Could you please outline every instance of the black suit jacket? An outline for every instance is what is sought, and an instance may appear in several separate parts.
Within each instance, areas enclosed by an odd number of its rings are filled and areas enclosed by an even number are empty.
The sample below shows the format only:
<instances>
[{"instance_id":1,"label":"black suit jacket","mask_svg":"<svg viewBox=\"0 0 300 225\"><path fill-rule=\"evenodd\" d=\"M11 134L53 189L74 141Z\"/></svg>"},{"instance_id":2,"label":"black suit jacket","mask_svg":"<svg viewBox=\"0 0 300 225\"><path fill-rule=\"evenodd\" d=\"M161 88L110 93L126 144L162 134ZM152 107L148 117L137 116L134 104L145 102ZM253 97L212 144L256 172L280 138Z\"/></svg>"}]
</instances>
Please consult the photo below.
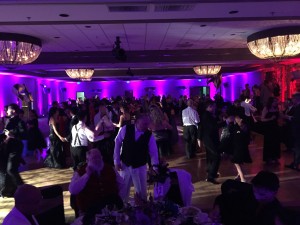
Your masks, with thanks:
<instances>
[{"instance_id":1,"label":"black suit jacket","mask_svg":"<svg viewBox=\"0 0 300 225\"><path fill-rule=\"evenodd\" d=\"M294 111L291 122L292 133L294 137L295 138L300 139L300 104L297 104L299 105L294 106Z\"/></svg>"},{"instance_id":2,"label":"black suit jacket","mask_svg":"<svg viewBox=\"0 0 300 225\"><path fill-rule=\"evenodd\" d=\"M21 140L27 139L27 128L25 122L18 117L19 116L15 116L8 119L6 125L5 124L5 129L12 131L16 138L20 139Z\"/></svg>"},{"instance_id":3,"label":"black suit jacket","mask_svg":"<svg viewBox=\"0 0 300 225\"><path fill-rule=\"evenodd\" d=\"M212 152L218 153L219 149L220 140L219 139L219 127L217 121L217 119L213 117L213 116L210 112L206 111L202 114L200 121L201 124L200 129L200 139L203 141L206 148L208 150Z\"/></svg>"},{"instance_id":4,"label":"black suit jacket","mask_svg":"<svg viewBox=\"0 0 300 225\"><path fill-rule=\"evenodd\" d=\"M71 133L73 126L77 124L79 121L77 117L78 116L75 116L71 118L69 128L69 132L67 136L67 139L70 144L72 140L72 133Z\"/></svg>"}]
</instances>

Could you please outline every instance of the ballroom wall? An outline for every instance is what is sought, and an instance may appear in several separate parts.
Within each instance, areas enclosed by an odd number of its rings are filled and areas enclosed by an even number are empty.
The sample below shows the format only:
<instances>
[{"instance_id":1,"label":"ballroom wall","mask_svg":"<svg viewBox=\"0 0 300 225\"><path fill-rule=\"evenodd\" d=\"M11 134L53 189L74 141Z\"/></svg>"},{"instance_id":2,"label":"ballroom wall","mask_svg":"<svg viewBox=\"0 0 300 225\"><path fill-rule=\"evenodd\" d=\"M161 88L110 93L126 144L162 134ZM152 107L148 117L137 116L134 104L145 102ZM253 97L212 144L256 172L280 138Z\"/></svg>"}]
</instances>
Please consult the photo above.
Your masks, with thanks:
<instances>
[{"instance_id":1,"label":"ballroom wall","mask_svg":"<svg viewBox=\"0 0 300 225\"><path fill-rule=\"evenodd\" d=\"M9 104L11 103L15 103L19 104L18 98L16 96L13 92L13 85L18 84L25 84L30 93L31 92L32 92L33 98L36 99L36 96L37 92L32 90L36 90L36 81L32 78L31 77L17 76L15 74L7 73L0 73L0 86L1 84L0 93L0 97L1 95L0 102L0 114L2 118L4 114L4 106Z\"/></svg>"},{"instance_id":2,"label":"ballroom wall","mask_svg":"<svg viewBox=\"0 0 300 225\"><path fill-rule=\"evenodd\" d=\"M245 87L245 84L249 84L249 85L251 89L254 84L260 85L263 81L263 75L261 72L257 71L256 72L238 73L227 74L223 74L221 92L223 97L225 101L229 101L232 102L238 98Z\"/></svg>"},{"instance_id":3,"label":"ballroom wall","mask_svg":"<svg viewBox=\"0 0 300 225\"><path fill-rule=\"evenodd\" d=\"M12 91L13 84L25 84L29 92L31 92L34 100L33 106L41 116L42 115L46 114L52 102L55 101L61 102L69 99L76 99L76 92L84 92L87 98L93 97L97 94L100 98L107 98L125 95L125 91L132 92L134 97L139 98L147 94L150 96L153 94L162 96L163 94L167 95L169 94L177 98L181 95L186 95L190 98L190 90L194 87L207 86L205 79L186 79L178 80L174 79L164 80L144 80L122 81L85 82L59 81L61 80L39 78L27 76L22 76L9 73L0 73L0 80L2 88L0 89L0 93L2 97L0 100L0 113L2 117L4 114L4 106L13 103L19 103L17 98ZM251 73L244 73L226 74L222 79L221 93L226 101L232 101L238 97L245 84L249 82L250 86L256 84L260 84L262 81L260 73L256 72ZM208 86L210 87L210 97L213 98L216 92L215 86L211 82Z\"/></svg>"}]
</instances>

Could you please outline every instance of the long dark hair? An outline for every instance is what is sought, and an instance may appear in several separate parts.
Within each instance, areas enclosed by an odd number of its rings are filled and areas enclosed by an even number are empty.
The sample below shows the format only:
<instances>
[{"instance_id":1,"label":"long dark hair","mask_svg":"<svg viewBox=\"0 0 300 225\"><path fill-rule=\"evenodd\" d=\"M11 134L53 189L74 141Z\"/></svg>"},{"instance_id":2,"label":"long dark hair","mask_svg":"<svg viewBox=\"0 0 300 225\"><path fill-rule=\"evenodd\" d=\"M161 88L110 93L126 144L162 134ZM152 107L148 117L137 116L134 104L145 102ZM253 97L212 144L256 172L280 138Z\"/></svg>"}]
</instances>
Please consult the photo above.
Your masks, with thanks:
<instances>
[{"instance_id":1,"label":"long dark hair","mask_svg":"<svg viewBox=\"0 0 300 225\"><path fill-rule=\"evenodd\" d=\"M49 110L48 119L48 124L50 120L55 114L58 110L59 109L55 107L51 107Z\"/></svg>"}]
</instances>

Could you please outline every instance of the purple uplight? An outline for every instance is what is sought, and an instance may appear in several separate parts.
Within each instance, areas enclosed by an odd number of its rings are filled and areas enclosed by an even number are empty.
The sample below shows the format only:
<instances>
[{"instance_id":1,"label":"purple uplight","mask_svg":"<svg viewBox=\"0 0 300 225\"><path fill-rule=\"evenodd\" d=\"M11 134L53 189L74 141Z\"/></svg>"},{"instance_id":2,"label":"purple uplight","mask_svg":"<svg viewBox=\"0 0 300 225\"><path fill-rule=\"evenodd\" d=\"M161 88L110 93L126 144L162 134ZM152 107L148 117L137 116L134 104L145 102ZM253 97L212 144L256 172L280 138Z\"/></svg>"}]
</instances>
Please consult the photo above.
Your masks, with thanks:
<instances>
[{"instance_id":1,"label":"purple uplight","mask_svg":"<svg viewBox=\"0 0 300 225\"><path fill-rule=\"evenodd\" d=\"M144 93L141 92L143 91L141 87L142 83L142 82L138 80L133 80L135 81L131 81L129 85L129 89L127 88L123 89L128 91L132 90L133 92L133 96L140 96ZM126 82L127 83L126 87L128 87L128 83Z\"/></svg>"},{"instance_id":2,"label":"purple uplight","mask_svg":"<svg viewBox=\"0 0 300 225\"><path fill-rule=\"evenodd\" d=\"M222 78L222 95L225 101L229 101L232 102L237 99L238 99L241 93L245 86L245 84L249 84L251 89L252 85L258 84L259 86L262 82L262 74L259 72L248 72L246 73L237 73L225 75Z\"/></svg>"},{"instance_id":3,"label":"purple uplight","mask_svg":"<svg viewBox=\"0 0 300 225\"><path fill-rule=\"evenodd\" d=\"M31 86L28 84L29 79L17 77L15 74L11 73L2 73L1 71L0 76L0 81L2 85L1 84L0 94L2 97L0 100L0 115L3 116L4 116L4 106L13 103L17 103L18 105L18 99L16 95L14 94L13 89L13 85L18 84L24 84L27 86Z\"/></svg>"},{"instance_id":4,"label":"purple uplight","mask_svg":"<svg viewBox=\"0 0 300 225\"><path fill-rule=\"evenodd\" d=\"M165 80L156 80L158 81L154 81L153 83L154 85L152 86L156 87L156 91L155 95L162 96L167 92L168 92L168 88L169 88L167 84L165 84L169 81Z\"/></svg>"},{"instance_id":5,"label":"purple uplight","mask_svg":"<svg viewBox=\"0 0 300 225\"><path fill-rule=\"evenodd\" d=\"M76 99L76 92L85 92L85 97L90 98L94 97L96 94L101 98L107 97L108 98L119 96L124 96L126 91L130 93L131 91L134 97L139 98L147 94L152 94L161 96L170 94L173 97L177 98L181 95L186 95L191 98L190 91L192 87L202 87L209 86L210 90L210 95L212 98L215 94L216 90L213 84L206 85L206 79L184 79L180 80L176 79L160 80L131 80L129 84L125 81L116 81L82 82L78 85L77 80L73 82L52 79L36 78L28 76L21 76L9 73L0 73L0 81L2 85L0 92L4 98L0 100L0 115L4 116L4 106L17 101L17 97L12 94L12 88L14 84L25 84L28 90L32 93L34 100L34 107L40 115L46 114L49 107L53 101L61 102L70 99ZM239 74L238 76L243 78L233 78L236 76L227 76L223 77L223 81L234 82L238 83L242 82L252 84L249 80L249 76L254 77L255 73ZM228 100L236 97L236 92L234 84L227 90L222 86L222 92ZM233 94L229 91L232 87ZM51 90L48 94L47 90Z\"/></svg>"}]
</instances>

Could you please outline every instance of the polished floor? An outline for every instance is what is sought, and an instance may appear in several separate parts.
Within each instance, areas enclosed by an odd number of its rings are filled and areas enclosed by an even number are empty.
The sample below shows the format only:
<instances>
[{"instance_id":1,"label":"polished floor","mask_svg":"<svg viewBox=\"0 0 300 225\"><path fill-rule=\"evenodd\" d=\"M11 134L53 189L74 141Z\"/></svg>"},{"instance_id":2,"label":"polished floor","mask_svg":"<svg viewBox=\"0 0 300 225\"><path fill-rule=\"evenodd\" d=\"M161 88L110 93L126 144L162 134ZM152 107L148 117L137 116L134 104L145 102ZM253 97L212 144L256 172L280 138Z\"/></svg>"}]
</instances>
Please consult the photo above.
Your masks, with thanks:
<instances>
[{"instance_id":1,"label":"polished floor","mask_svg":"<svg viewBox=\"0 0 300 225\"><path fill-rule=\"evenodd\" d=\"M279 200L286 206L298 206L300 209L300 172L285 168L283 164L290 163L293 153L285 151L285 147L282 145L282 154L279 165L265 165L262 161L262 149L263 137L258 134L254 134L255 138L249 147L253 162L244 166L247 181L249 182L256 173L263 169L266 169L272 171L278 175L280 179L280 189L278 195ZM186 159L184 152L184 145L182 139L182 131L181 127L178 127L179 133L179 141L174 147L175 153L167 159L170 166L186 170L192 174L192 179L195 189L192 198L192 203L193 205L205 210L209 210L212 206L215 198L220 192L220 186L205 182L206 175L205 170L205 154L200 148L196 158L192 159ZM23 171L21 175L25 183L32 184L38 187L42 187L55 184L59 184L63 187L65 215L67 223L70 223L74 218L74 213L70 207L69 200L68 184L72 175L72 169L56 169L42 168L42 163L36 161L36 159L32 157L26 157L27 164L21 168ZM232 178L236 176L235 168L229 159L223 158L221 164L219 171L221 176L218 181L223 182L227 179ZM13 198L0 198L0 223L13 206L14 203Z\"/></svg>"}]
</instances>

